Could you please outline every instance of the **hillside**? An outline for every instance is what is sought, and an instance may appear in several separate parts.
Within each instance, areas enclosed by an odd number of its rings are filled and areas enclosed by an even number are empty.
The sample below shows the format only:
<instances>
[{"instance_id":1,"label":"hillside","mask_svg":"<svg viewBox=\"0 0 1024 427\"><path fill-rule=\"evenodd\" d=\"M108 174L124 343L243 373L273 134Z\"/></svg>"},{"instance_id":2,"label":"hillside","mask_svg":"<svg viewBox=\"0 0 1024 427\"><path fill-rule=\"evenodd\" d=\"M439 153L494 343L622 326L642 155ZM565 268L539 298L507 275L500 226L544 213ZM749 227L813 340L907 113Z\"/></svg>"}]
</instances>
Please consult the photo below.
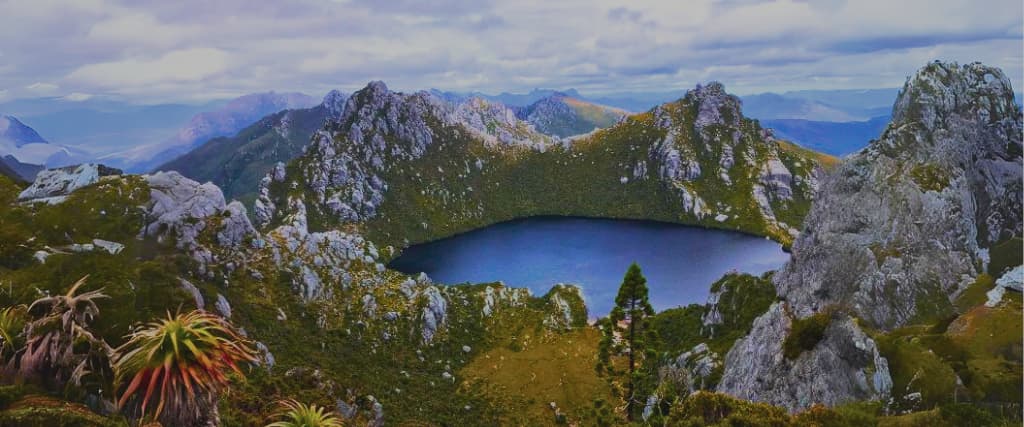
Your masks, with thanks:
<instances>
[{"instance_id":1,"label":"hillside","mask_svg":"<svg viewBox=\"0 0 1024 427\"><path fill-rule=\"evenodd\" d=\"M561 93L555 93L518 110L517 115L520 119L532 124L537 131L544 134L561 137L566 137L585 134L598 129L610 127L629 114L626 111L590 102Z\"/></svg>"},{"instance_id":2,"label":"hillside","mask_svg":"<svg viewBox=\"0 0 1024 427\"><path fill-rule=\"evenodd\" d=\"M782 143L741 115L738 99L727 94L719 83L697 88L679 100L629 118L612 127L578 139L559 142L526 133L514 143L493 137L503 129L479 120L480 129L468 128L449 105L424 92L408 95L391 92L381 83L374 83L351 97L342 117L317 134L306 154L266 178L253 212L258 223L280 224L301 202L315 230L354 225L377 243L398 246L435 239L509 219L537 215L564 215L648 219L732 229L769 236L785 243L791 241L806 210L821 170L818 160L793 146ZM508 115L496 111L499 122L510 123Z\"/></svg>"},{"instance_id":3,"label":"hillside","mask_svg":"<svg viewBox=\"0 0 1024 427\"><path fill-rule=\"evenodd\" d=\"M213 138L185 154L156 168L157 171L176 171L199 182L212 182L222 189L226 198L236 198L250 204L254 200L259 181L279 162L287 162L300 155L310 140L311 135L322 126L331 111L337 116L343 107L346 97L339 92L333 91L324 97L324 102L311 108L285 110L266 116L232 136Z\"/></svg>"},{"instance_id":4,"label":"hillside","mask_svg":"<svg viewBox=\"0 0 1024 427\"><path fill-rule=\"evenodd\" d=\"M196 114L172 136L160 142L141 145L125 150L103 155L96 160L132 172L148 172L166 162L174 159L212 138L232 135L267 115L287 109L311 107L317 103L314 99L304 94L267 92L245 95L234 99L215 110Z\"/></svg>"}]
</instances>

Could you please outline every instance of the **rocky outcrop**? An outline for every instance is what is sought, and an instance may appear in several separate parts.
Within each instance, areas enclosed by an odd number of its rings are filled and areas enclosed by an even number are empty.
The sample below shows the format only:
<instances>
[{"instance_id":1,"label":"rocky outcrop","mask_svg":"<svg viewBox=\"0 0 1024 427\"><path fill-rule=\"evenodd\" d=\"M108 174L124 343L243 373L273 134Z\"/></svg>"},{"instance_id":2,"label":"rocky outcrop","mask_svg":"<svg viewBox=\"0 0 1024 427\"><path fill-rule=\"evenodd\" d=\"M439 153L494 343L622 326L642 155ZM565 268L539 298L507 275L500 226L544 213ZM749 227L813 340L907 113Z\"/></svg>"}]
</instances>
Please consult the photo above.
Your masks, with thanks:
<instances>
[{"instance_id":1,"label":"rocky outcrop","mask_svg":"<svg viewBox=\"0 0 1024 427\"><path fill-rule=\"evenodd\" d=\"M1000 70L976 64L965 65L933 63L919 71L905 86L895 104L893 120L880 139L842 164L824 184L807 219L803 236L795 242L792 261L775 277L779 295L788 300L799 317L832 305L841 305L877 327L888 328L904 325L917 317L947 314L953 310L951 301L987 268L989 248L998 242L1022 235L1021 113L1013 103L1011 85ZM920 312L922 305L935 312Z\"/></svg>"},{"instance_id":2,"label":"rocky outcrop","mask_svg":"<svg viewBox=\"0 0 1024 427\"><path fill-rule=\"evenodd\" d=\"M319 208L324 207L326 213L344 222L360 221L373 217L382 201L387 186L382 177L386 169L396 161L419 158L434 141L434 134L428 123L444 120L448 115L437 113L445 108L442 103L425 92L408 95L389 91L383 82L371 82L367 87L353 94L346 102L344 112L336 122L330 122L326 130L316 133L305 157L316 160L301 164L301 173Z\"/></svg>"},{"instance_id":3,"label":"rocky outcrop","mask_svg":"<svg viewBox=\"0 0 1024 427\"><path fill-rule=\"evenodd\" d=\"M795 410L806 409L816 402L831 406L856 400L876 400L887 397L893 387L886 359L880 356L874 341L861 331L852 318L843 315L833 319L825 331L823 339L812 349L791 360L785 356L782 348L784 339L791 329L792 317L786 310L785 303L775 303L767 312L755 321L749 335L739 340L726 356L724 372L717 390L745 399L765 402Z\"/></svg>"},{"instance_id":4,"label":"rocky outcrop","mask_svg":"<svg viewBox=\"0 0 1024 427\"><path fill-rule=\"evenodd\" d=\"M727 356L720 391L753 400L764 401L796 410L817 402L833 405L853 400L885 398L890 387L885 361L850 316L882 330L949 315L955 310L952 302L987 266L990 248L1000 242L1021 236L1022 120L1007 79L1000 70L978 64L932 63L908 80L894 106L893 120L881 137L862 151L846 159L822 184L799 238L794 242L791 261L773 277L777 293L785 301L757 319L750 334L736 343ZM793 318L804 318L824 311L840 313L825 330L821 342L792 361L784 356L780 345L786 338Z\"/></svg>"},{"instance_id":5,"label":"rocky outcrop","mask_svg":"<svg viewBox=\"0 0 1024 427\"><path fill-rule=\"evenodd\" d=\"M226 204L220 189L212 183L200 184L175 172L160 172L144 177L150 188L150 199L146 207L146 224L140 232L140 237L151 236L160 241L172 241L176 247L188 251L202 268L201 274L211 274L207 267L220 261L219 253L240 251L256 237L256 231L248 219L244 206L236 201ZM216 217L219 221L210 221Z\"/></svg>"},{"instance_id":6,"label":"rocky outcrop","mask_svg":"<svg viewBox=\"0 0 1024 427\"><path fill-rule=\"evenodd\" d=\"M98 182L102 177L120 175L122 171L97 164L83 164L76 166L70 166L61 168L44 170L38 173L33 183L19 194L18 200L25 202L59 203L73 191L88 185Z\"/></svg>"},{"instance_id":7,"label":"rocky outcrop","mask_svg":"<svg viewBox=\"0 0 1024 427\"><path fill-rule=\"evenodd\" d=\"M517 145L533 147L540 149L546 145L552 143L554 139L535 131L532 125L519 119L512 109L502 104L485 100L481 98L473 97L456 104L453 114L455 120L474 132L478 136L490 144L496 144Z\"/></svg>"}]
</instances>

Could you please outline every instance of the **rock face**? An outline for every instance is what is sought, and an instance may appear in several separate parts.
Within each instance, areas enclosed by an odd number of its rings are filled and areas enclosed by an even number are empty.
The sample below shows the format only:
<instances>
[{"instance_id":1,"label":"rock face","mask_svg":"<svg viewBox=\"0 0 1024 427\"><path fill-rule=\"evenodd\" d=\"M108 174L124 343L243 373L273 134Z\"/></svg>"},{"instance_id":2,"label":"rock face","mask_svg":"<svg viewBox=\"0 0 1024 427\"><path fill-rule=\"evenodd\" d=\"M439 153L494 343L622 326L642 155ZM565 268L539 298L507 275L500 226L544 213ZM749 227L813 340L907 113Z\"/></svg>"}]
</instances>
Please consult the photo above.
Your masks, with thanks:
<instances>
[{"instance_id":1,"label":"rock face","mask_svg":"<svg viewBox=\"0 0 1024 427\"><path fill-rule=\"evenodd\" d=\"M82 165L53 169L44 170L38 173L34 182L19 194L18 199L22 201L37 201L51 203L58 203L74 190L98 182L101 177L121 174L120 170L97 164L82 164Z\"/></svg>"},{"instance_id":2,"label":"rock face","mask_svg":"<svg viewBox=\"0 0 1024 427\"><path fill-rule=\"evenodd\" d=\"M816 402L831 406L853 400L869 400L889 395L892 385L886 360L880 356L874 342L858 328L852 319L846 316L833 320L825 331L825 338L811 351L805 351L794 360L787 359L782 352L783 339L789 332L792 320L783 303L775 303L768 312L756 320L748 337L740 339L729 352L725 361L725 370L717 389L741 398L765 402L794 410L807 408Z\"/></svg>"},{"instance_id":3,"label":"rock face","mask_svg":"<svg viewBox=\"0 0 1024 427\"><path fill-rule=\"evenodd\" d=\"M846 315L883 330L953 313L952 300L987 267L990 248L1008 239L1021 237L1021 140L1022 120L1007 79L1000 70L977 64L964 65L932 63L908 80L894 106L893 120L880 139L847 160L824 181L794 247L791 261L773 278L779 297L785 300L757 320L749 336L737 342L728 355L719 391L754 400L765 401L797 410L819 401L831 405L857 399L881 399L888 393L885 365L874 345ZM827 310L842 313L826 330L822 342L793 361L784 358L780 347L788 333L792 317L801 318Z\"/></svg>"},{"instance_id":4,"label":"rock face","mask_svg":"<svg viewBox=\"0 0 1024 427\"><path fill-rule=\"evenodd\" d=\"M246 242L256 236L256 231L248 219L244 206L236 201L226 204L223 195L218 187L211 183L200 184L175 172L161 172L144 177L151 190L150 200L146 208L147 225L140 231L140 236L156 236L161 242L171 238L176 246L189 252L207 274L206 267L219 261L215 252L233 252L243 249ZM206 220L219 217L216 228L210 230L210 223Z\"/></svg>"},{"instance_id":5,"label":"rock face","mask_svg":"<svg viewBox=\"0 0 1024 427\"><path fill-rule=\"evenodd\" d=\"M355 93L346 102L344 111L339 119L328 126L327 130L316 134L305 156L316 160L300 166L302 174L316 198L316 202L327 209L327 213L344 221L358 221L373 217L387 187L382 177L384 171L395 161L419 158L434 141L433 132L427 121L441 120L436 112L445 108L439 101L425 92L409 95L389 91L383 82L372 82L365 88Z\"/></svg>"},{"instance_id":6,"label":"rock face","mask_svg":"<svg viewBox=\"0 0 1024 427\"><path fill-rule=\"evenodd\" d=\"M514 110L502 104L485 100L481 98L473 97L456 104L454 111L454 120L474 131L480 137L492 144L496 143L514 145L534 146L539 148L555 140L534 130L533 125L519 118Z\"/></svg>"},{"instance_id":7,"label":"rock face","mask_svg":"<svg viewBox=\"0 0 1024 427\"><path fill-rule=\"evenodd\" d=\"M1021 116L1014 103L1011 86L1000 70L976 64L964 65L933 63L919 71L905 86L895 104L893 120L880 139L847 161L826 181L807 219L804 235L794 243L793 260L775 277L779 295L789 301L799 317L830 305L843 305L871 324L885 328L902 326L916 317L949 313L952 309L950 301L988 267L988 249L998 242L1021 236L1022 206ZM919 303L930 295L940 296L929 304L939 313L920 312Z\"/></svg>"}]
</instances>

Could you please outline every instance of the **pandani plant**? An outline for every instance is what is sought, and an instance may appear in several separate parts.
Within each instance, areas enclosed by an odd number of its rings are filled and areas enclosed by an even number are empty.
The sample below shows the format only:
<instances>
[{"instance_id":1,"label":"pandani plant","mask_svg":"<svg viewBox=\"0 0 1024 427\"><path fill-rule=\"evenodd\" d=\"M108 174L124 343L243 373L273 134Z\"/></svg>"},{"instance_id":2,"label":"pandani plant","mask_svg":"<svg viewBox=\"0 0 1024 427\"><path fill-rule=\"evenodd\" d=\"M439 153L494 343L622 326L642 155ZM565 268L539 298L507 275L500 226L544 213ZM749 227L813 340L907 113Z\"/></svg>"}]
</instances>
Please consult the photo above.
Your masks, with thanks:
<instances>
[{"instance_id":1,"label":"pandani plant","mask_svg":"<svg viewBox=\"0 0 1024 427\"><path fill-rule=\"evenodd\" d=\"M141 325L126 337L127 341L114 351L115 382L122 391L118 400L118 408L127 409L126 414L143 419L159 420L163 425L185 426L202 425L215 417L218 395L228 387L231 372L244 376L238 365L256 361L255 351L249 341L243 337L222 317L200 310L180 314L167 314L166 318Z\"/></svg>"},{"instance_id":2,"label":"pandani plant","mask_svg":"<svg viewBox=\"0 0 1024 427\"><path fill-rule=\"evenodd\" d=\"M39 298L28 307L28 312L33 318L27 322L24 331L26 341L18 360L18 372L22 377L36 380L52 387L62 388L81 385L82 378L88 373L109 368L108 359L111 349L103 339L93 334L89 329L91 323L100 314L96 300L108 297L99 289L78 294L79 289L86 283L87 275L74 283L65 294Z\"/></svg>"},{"instance_id":3,"label":"pandani plant","mask_svg":"<svg viewBox=\"0 0 1024 427\"><path fill-rule=\"evenodd\" d=\"M0 362L5 362L12 359L19 346L25 324L27 312L27 307L22 305L18 306L8 307L0 311Z\"/></svg>"},{"instance_id":4,"label":"pandani plant","mask_svg":"<svg viewBox=\"0 0 1024 427\"><path fill-rule=\"evenodd\" d=\"M266 427L342 427L343 423L339 418L325 408L314 404L305 404L294 400L290 399L279 402L280 410L275 417L280 420L267 425Z\"/></svg>"}]
</instances>

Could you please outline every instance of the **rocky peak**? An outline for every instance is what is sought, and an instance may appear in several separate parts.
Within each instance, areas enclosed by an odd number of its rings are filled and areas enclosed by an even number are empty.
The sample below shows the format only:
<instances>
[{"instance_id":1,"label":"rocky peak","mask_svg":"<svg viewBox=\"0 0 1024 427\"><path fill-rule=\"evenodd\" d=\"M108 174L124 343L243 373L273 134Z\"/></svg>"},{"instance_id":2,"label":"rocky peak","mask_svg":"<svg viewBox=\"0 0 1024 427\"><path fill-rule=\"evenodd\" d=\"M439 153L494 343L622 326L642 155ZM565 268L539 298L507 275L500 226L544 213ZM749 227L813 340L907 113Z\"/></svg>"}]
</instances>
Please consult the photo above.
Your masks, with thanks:
<instances>
[{"instance_id":1,"label":"rocky peak","mask_svg":"<svg viewBox=\"0 0 1024 427\"><path fill-rule=\"evenodd\" d=\"M977 64L964 65L931 63L907 81L894 106L894 118L880 138L863 151L845 159L822 184L792 250L791 260L773 277L778 296L786 303L784 312L777 308L758 318L749 336L737 342L729 353L719 390L749 399L766 401L798 410L818 401L829 405L866 398L885 399L890 391L885 377L867 381L883 364L872 342L849 317L883 331L919 322L926 323L956 314L955 300L984 271L998 277L1002 272L989 269L990 249L1022 235L1022 118L1013 102L1012 90L1001 70ZM782 356L776 344L787 338L789 322L828 312L844 313L826 329L821 342L791 363ZM844 360L831 360L833 355L842 355ZM865 350L860 357L854 349Z\"/></svg>"},{"instance_id":2,"label":"rocky peak","mask_svg":"<svg viewBox=\"0 0 1024 427\"><path fill-rule=\"evenodd\" d=\"M718 82L711 82L705 85L698 85L695 89L688 91L685 97L697 105L697 115L695 125L699 131L707 126L717 124L721 125L738 126L742 118L741 105L739 98L726 92L724 85Z\"/></svg>"},{"instance_id":3,"label":"rocky peak","mask_svg":"<svg viewBox=\"0 0 1024 427\"><path fill-rule=\"evenodd\" d=\"M36 143L47 143L47 141L43 138L32 128L24 124L15 117L7 115L0 115L0 140L9 140L14 142L15 147L21 147L27 144Z\"/></svg>"},{"instance_id":4,"label":"rocky peak","mask_svg":"<svg viewBox=\"0 0 1024 427\"><path fill-rule=\"evenodd\" d=\"M324 107L328 118L337 118L341 116L344 111L345 106L348 96L336 89L327 93L324 97L321 105Z\"/></svg>"},{"instance_id":5,"label":"rocky peak","mask_svg":"<svg viewBox=\"0 0 1024 427\"><path fill-rule=\"evenodd\" d=\"M901 125L915 122L919 123L929 130L944 126L946 117L956 114L962 116L973 116L985 123L993 123L1008 119L1013 120L1018 114L1010 81L1000 69L983 65L977 62L960 66L955 62L942 62L936 61L922 68L913 76L908 78L898 97L893 109L893 125Z\"/></svg>"}]
</instances>

